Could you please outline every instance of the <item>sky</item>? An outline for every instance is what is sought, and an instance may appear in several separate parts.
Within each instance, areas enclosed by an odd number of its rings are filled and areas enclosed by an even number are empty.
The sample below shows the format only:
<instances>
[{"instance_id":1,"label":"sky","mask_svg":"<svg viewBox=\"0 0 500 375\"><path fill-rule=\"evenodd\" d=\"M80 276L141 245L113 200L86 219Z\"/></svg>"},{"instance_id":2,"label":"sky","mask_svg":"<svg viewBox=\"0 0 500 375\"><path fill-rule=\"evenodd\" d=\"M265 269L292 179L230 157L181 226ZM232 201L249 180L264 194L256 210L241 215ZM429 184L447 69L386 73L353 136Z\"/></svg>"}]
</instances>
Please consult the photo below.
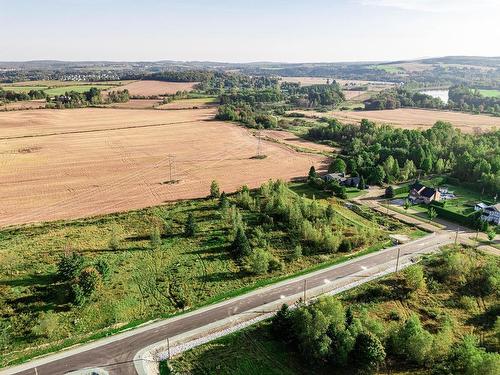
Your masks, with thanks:
<instances>
[{"instance_id":1,"label":"sky","mask_svg":"<svg viewBox=\"0 0 500 375\"><path fill-rule=\"evenodd\" d=\"M259 61L293 62L383 61L455 55L500 56L500 0L265 0L10 0L0 0L0 61L18 61L48 59L59 60L155 61L162 60L245 62Z\"/></svg>"}]
</instances>

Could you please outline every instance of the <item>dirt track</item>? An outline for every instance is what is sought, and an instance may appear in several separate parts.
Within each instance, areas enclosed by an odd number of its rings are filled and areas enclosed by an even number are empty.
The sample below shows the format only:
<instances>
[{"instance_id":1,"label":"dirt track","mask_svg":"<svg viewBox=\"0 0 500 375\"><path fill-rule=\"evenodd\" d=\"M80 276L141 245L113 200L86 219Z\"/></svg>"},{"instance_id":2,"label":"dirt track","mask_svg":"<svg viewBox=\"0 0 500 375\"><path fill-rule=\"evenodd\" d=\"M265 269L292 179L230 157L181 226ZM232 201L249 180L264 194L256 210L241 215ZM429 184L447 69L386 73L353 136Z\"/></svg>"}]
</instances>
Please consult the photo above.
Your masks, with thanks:
<instances>
[{"instance_id":1,"label":"dirt track","mask_svg":"<svg viewBox=\"0 0 500 375\"><path fill-rule=\"evenodd\" d=\"M0 145L0 226L51 220L76 218L140 208L174 200L207 196L211 179L216 179L224 191L233 191L245 184L254 188L270 178L294 179L305 175L312 164L321 170L327 159L321 156L295 152L288 147L271 142L262 142L262 153L268 155L266 159L250 159L257 153L257 140L244 128L228 123L206 120L213 117L214 110L172 111L109 109L76 109L72 110L46 110L0 113L0 135L4 137ZM169 155L173 155L173 179L179 183L169 184Z\"/></svg>"}]
</instances>

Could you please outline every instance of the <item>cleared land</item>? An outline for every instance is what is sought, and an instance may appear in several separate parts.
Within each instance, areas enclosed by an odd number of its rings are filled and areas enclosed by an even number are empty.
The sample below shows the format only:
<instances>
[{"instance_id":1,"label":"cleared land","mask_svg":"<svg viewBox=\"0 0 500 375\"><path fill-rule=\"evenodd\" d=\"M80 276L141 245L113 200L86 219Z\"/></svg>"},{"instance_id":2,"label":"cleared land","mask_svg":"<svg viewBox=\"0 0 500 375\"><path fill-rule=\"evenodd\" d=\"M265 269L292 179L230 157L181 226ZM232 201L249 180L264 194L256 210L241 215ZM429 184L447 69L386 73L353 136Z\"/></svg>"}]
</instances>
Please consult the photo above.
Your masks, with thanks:
<instances>
[{"instance_id":1,"label":"cleared land","mask_svg":"<svg viewBox=\"0 0 500 375\"><path fill-rule=\"evenodd\" d=\"M451 123L465 133L471 133L479 131L488 131L495 127L500 127L500 117L496 117L485 115L476 115L458 112L431 110L403 108L405 109L369 111L332 111L324 113L313 111L293 111L296 112L301 112L310 117L333 117L345 122L358 122L365 118L376 122L390 124L402 128L429 128L438 120L446 121Z\"/></svg>"},{"instance_id":2,"label":"cleared land","mask_svg":"<svg viewBox=\"0 0 500 375\"><path fill-rule=\"evenodd\" d=\"M214 110L172 111L111 109L93 109L23 111L0 113L0 130L3 138L0 147L0 199L2 203L0 210L0 226L52 220L76 218L121 211L155 205L168 201L207 196L212 179L218 180L222 190L233 191L245 184L256 187L270 178L292 179L304 176L312 164L322 171L327 161L324 156L301 153L272 142L262 142L262 153L268 156L264 159L251 159L257 152L257 140L246 129L228 123L206 120L213 118ZM170 155L174 155L172 177L177 183L166 183L170 178Z\"/></svg>"},{"instance_id":3,"label":"cleared land","mask_svg":"<svg viewBox=\"0 0 500 375\"><path fill-rule=\"evenodd\" d=\"M121 86L114 88L120 90L127 89L131 95L144 96L152 96L170 94L174 94L179 91L191 91L197 83L195 82L169 82L148 80L146 81L138 81L134 82Z\"/></svg>"},{"instance_id":4,"label":"cleared land","mask_svg":"<svg viewBox=\"0 0 500 375\"><path fill-rule=\"evenodd\" d=\"M277 142L285 144L303 149L307 149L320 152L331 152L335 151L333 147L312 142L311 142L299 137L296 135L286 131L272 130L265 130L261 132L263 137L273 140Z\"/></svg>"},{"instance_id":5,"label":"cleared land","mask_svg":"<svg viewBox=\"0 0 500 375\"><path fill-rule=\"evenodd\" d=\"M330 79L330 83L332 80L331 78L319 77L281 77L282 81L283 82L298 83L302 86L308 86L320 84L326 84L327 79Z\"/></svg>"},{"instance_id":6,"label":"cleared land","mask_svg":"<svg viewBox=\"0 0 500 375\"><path fill-rule=\"evenodd\" d=\"M366 91L352 90L343 90L344 95L347 101L348 100L354 99L362 95L366 94Z\"/></svg>"}]
</instances>

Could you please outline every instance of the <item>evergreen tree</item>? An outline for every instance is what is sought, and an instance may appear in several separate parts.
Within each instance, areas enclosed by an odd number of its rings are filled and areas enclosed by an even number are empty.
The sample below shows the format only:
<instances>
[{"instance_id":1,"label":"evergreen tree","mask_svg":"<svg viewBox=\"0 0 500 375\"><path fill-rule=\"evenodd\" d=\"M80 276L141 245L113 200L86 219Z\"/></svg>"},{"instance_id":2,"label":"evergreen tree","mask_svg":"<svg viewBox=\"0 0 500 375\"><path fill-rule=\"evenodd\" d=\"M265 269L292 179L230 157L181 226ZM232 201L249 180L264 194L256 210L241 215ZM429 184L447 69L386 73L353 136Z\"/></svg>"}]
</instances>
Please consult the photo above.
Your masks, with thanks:
<instances>
[{"instance_id":1,"label":"evergreen tree","mask_svg":"<svg viewBox=\"0 0 500 375\"><path fill-rule=\"evenodd\" d=\"M197 231L197 227L194 216L192 212L191 211L188 215L184 230L186 236L190 237L194 237Z\"/></svg>"},{"instance_id":2,"label":"evergreen tree","mask_svg":"<svg viewBox=\"0 0 500 375\"><path fill-rule=\"evenodd\" d=\"M211 183L210 192L210 198L215 199L220 197L220 190L217 181L213 180Z\"/></svg>"},{"instance_id":3,"label":"evergreen tree","mask_svg":"<svg viewBox=\"0 0 500 375\"><path fill-rule=\"evenodd\" d=\"M236 258L241 258L250 255L251 251L251 247L248 239L242 225L239 225L236 230L235 238L232 244L232 252Z\"/></svg>"}]
</instances>

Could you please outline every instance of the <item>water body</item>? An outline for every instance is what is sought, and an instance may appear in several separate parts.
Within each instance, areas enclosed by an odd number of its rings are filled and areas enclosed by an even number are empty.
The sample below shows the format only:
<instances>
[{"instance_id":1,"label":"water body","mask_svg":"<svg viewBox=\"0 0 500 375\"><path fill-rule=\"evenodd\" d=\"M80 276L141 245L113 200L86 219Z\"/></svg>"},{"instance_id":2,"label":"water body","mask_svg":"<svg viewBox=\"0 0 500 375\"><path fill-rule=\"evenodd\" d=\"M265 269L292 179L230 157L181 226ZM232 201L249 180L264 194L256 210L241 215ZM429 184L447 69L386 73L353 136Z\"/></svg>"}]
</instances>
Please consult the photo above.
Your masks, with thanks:
<instances>
[{"instance_id":1,"label":"water body","mask_svg":"<svg viewBox=\"0 0 500 375\"><path fill-rule=\"evenodd\" d=\"M442 100L445 104L448 103L449 97L449 91L447 90L426 90L422 91L419 91L420 93L429 95L435 98L438 98Z\"/></svg>"}]
</instances>

